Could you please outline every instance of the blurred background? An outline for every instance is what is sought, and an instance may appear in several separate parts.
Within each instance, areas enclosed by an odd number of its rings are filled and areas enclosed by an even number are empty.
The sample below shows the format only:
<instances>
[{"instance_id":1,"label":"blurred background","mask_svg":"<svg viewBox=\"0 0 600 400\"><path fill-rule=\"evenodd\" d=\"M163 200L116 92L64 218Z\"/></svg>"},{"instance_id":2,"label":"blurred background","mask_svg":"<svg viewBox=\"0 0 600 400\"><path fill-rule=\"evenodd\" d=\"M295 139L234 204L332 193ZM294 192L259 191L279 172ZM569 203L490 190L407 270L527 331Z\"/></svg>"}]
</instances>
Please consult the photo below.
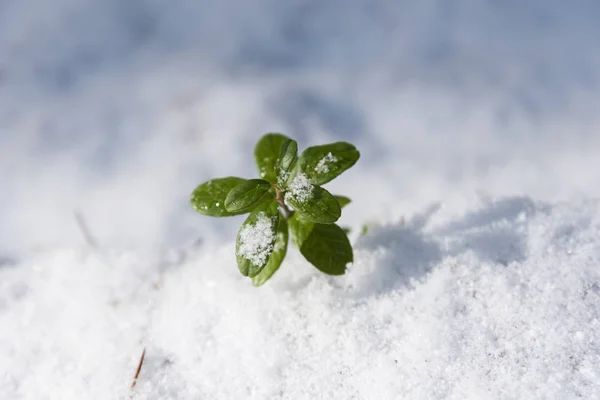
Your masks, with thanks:
<instances>
[{"instance_id":1,"label":"blurred background","mask_svg":"<svg viewBox=\"0 0 600 400\"><path fill-rule=\"evenodd\" d=\"M252 148L264 132L282 132L298 140L300 147L340 140L352 141L363 154L357 165L327 187L332 191L354 198L342 219L345 225L359 226L366 221L398 221L439 202L442 213L457 213L481 199L520 195L541 201L564 202L600 195L600 3L593 1L532 0L528 1L254 0L52 0L0 0L0 254L11 255L63 246L74 247L86 245L73 214L80 211L97 241L104 246L161 248L181 245L199 238L212 243L231 241L242 217L218 220L196 214L188 205L189 195L196 185L210 178L231 175L255 177Z\"/></svg>"}]
</instances>

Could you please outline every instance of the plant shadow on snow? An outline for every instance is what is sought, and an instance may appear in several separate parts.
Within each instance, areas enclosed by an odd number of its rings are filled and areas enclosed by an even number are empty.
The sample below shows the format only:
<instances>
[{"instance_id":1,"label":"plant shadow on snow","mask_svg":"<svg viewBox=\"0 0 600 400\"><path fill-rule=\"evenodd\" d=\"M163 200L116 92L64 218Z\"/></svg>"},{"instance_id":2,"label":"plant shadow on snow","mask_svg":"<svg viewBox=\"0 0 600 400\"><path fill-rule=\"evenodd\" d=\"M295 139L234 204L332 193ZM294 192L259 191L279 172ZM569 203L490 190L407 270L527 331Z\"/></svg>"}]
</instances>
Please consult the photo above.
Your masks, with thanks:
<instances>
[{"instance_id":1,"label":"plant shadow on snow","mask_svg":"<svg viewBox=\"0 0 600 400\"><path fill-rule=\"evenodd\" d=\"M467 252L472 252L482 261L504 267L514 262L521 262L526 259L528 250L527 243L528 239L527 230L528 219L535 215L535 207L533 201L525 197L511 197L495 201L487 201L480 210L468 213L439 227L426 230L431 218L439 208L438 204L429 207L427 211L412 218L407 222L402 221L396 224L374 227L364 236L360 237L355 246L357 252L365 251L376 254L376 263L370 271L352 271L361 275L357 290L363 294L368 295L404 288L409 288L422 279L445 258L458 256Z\"/></svg>"},{"instance_id":2,"label":"plant shadow on snow","mask_svg":"<svg viewBox=\"0 0 600 400\"><path fill-rule=\"evenodd\" d=\"M448 224L435 232L448 242L448 247L447 251L449 255L458 255L472 249L480 259L496 264L507 265L513 262L520 262L525 260L527 253L527 233L526 229L528 219L535 215L535 206L533 201L526 197L512 197L492 202L488 200L482 209L468 213L461 218Z\"/></svg>"},{"instance_id":3,"label":"plant shadow on snow","mask_svg":"<svg viewBox=\"0 0 600 400\"><path fill-rule=\"evenodd\" d=\"M369 292L383 292L403 286L409 287L412 280L419 280L429 272L442 258L442 253L440 245L429 238L422 232L409 225L400 224L377 227L359 240L355 247L357 251L365 250L377 254L376 264L367 276L362 276L360 285Z\"/></svg>"}]
</instances>

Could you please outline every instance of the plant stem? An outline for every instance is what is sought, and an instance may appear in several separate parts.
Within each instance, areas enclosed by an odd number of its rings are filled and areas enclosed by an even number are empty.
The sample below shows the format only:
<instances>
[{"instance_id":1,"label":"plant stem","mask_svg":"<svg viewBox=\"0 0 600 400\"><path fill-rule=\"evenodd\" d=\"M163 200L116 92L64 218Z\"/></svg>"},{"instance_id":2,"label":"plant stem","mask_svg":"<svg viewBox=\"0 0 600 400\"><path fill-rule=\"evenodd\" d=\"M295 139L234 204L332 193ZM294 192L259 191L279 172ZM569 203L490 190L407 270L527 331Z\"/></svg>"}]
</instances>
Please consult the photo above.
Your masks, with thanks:
<instances>
[{"instance_id":1,"label":"plant stem","mask_svg":"<svg viewBox=\"0 0 600 400\"><path fill-rule=\"evenodd\" d=\"M274 184L274 188L276 189L276 200L278 203L280 210L286 219L287 220L288 220L293 216L294 212L293 210L289 210L291 209L285 204L284 197L280 188L275 185Z\"/></svg>"}]
</instances>

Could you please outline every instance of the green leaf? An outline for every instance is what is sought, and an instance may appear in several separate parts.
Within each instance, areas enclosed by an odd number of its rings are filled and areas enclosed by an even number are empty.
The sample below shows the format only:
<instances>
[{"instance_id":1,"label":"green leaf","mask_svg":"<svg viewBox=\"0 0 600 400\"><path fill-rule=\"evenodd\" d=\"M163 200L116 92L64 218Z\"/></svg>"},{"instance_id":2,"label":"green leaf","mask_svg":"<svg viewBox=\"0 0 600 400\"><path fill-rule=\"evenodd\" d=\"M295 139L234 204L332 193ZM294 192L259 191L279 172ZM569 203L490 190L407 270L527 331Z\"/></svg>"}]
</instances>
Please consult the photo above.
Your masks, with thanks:
<instances>
[{"instance_id":1,"label":"green leaf","mask_svg":"<svg viewBox=\"0 0 600 400\"><path fill-rule=\"evenodd\" d=\"M308 147L301 155L298 161L298 167L301 172L306 175L310 182L316 185L322 185L332 180L351 167L356 163L360 156L359 151L352 144L345 142L336 142L331 144Z\"/></svg>"},{"instance_id":2,"label":"green leaf","mask_svg":"<svg viewBox=\"0 0 600 400\"><path fill-rule=\"evenodd\" d=\"M269 133L264 135L263 135L256 145L254 151L255 161L258 168L260 178L264 179L272 183L277 183L277 176L275 166L277 160L283 143L291 139L284 135L276 133Z\"/></svg>"},{"instance_id":3,"label":"green leaf","mask_svg":"<svg viewBox=\"0 0 600 400\"><path fill-rule=\"evenodd\" d=\"M315 223L302 217L296 213L290 217L288 221L289 227L292 237L292 241L297 248L300 249L303 243L310 234L314 227Z\"/></svg>"},{"instance_id":4,"label":"green leaf","mask_svg":"<svg viewBox=\"0 0 600 400\"><path fill-rule=\"evenodd\" d=\"M365 235L367 234L369 230L369 226L368 224L364 224L361 229L361 235Z\"/></svg>"},{"instance_id":5,"label":"green leaf","mask_svg":"<svg viewBox=\"0 0 600 400\"><path fill-rule=\"evenodd\" d=\"M279 224L277 232L277 238L274 245L274 250L267 264L257 275L252 278L252 281L255 286L260 286L270 279L279 268L286 255L287 251L289 236L288 224L285 218L280 213L279 220Z\"/></svg>"},{"instance_id":6,"label":"green leaf","mask_svg":"<svg viewBox=\"0 0 600 400\"><path fill-rule=\"evenodd\" d=\"M259 179L252 179L241 183L233 188L228 194L225 200L225 209L230 212L246 212L250 211L258 205L267 195L271 188L271 184L265 180Z\"/></svg>"},{"instance_id":7,"label":"green leaf","mask_svg":"<svg viewBox=\"0 0 600 400\"><path fill-rule=\"evenodd\" d=\"M219 217L238 215L244 213L239 211L233 212L228 211L225 207L225 201L227 196L231 189L244 182L245 179L237 177L227 177L223 178L213 179L199 185L191 194L190 204L199 213L210 216Z\"/></svg>"},{"instance_id":8,"label":"green leaf","mask_svg":"<svg viewBox=\"0 0 600 400\"><path fill-rule=\"evenodd\" d=\"M341 215L341 208L335 197L326 190L318 186L310 184L303 175L299 175L293 180L289 186L290 191L286 192L285 199L288 204L297 212L305 218L315 222L329 224L338 220Z\"/></svg>"},{"instance_id":9,"label":"green leaf","mask_svg":"<svg viewBox=\"0 0 600 400\"><path fill-rule=\"evenodd\" d=\"M278 204L274 201L265 204L252 211L239 229L236 242L236 255L238 267L241 273L245 276L254 277L260 273L267 264L274 250L280 217L279 218Z\"/></svg>"},{"instance_id":10,"label":"green leaf","mask_svg":"<svg viewBox=\"0 0 600 400\"><path fill-rule=\"evenodd\" d=\"M298 246L302 255L314 266L324 273L331 275L341 275L345 273L347 263L353 262L353 251L347 235L337 224L323 224L311 222L299 217L295 214L289 221L291 231L294 243Z\"/></svg>"},{"instance_id":11,"label":"green leaf","mask_svg":"<svg viewBox=\"0 0 600 400\"><path fill-rule=\"evenodd\" d=\"M275 168L277 179L277 184L281 187L285 186L290 176L290 172L296 164L297 157L297 150L298 148L296 140L288 139L281 144L280 152L279 153L278 158L275 164Z\"/></svg>"},{"instance_id":12,"label":"green leaf","mask_svg":"<svg viewBox=\"0 0 600 400\"><path fill-rule=\"evenodd\" d=\"M345 196L337 195L334 196L338 202L340 206L341 209L350 203L351 203L351 199Z\"/></svg>"}]
</instances>

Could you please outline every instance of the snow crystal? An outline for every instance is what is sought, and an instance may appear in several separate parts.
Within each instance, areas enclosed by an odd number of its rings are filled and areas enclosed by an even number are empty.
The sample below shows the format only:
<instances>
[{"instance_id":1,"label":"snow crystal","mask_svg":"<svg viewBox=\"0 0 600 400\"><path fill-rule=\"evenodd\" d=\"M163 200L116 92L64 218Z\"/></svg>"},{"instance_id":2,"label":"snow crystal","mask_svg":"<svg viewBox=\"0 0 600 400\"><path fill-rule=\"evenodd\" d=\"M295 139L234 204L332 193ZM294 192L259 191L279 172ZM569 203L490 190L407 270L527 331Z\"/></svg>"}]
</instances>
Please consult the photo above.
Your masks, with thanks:
<instances>
[{"instance_id":1,"label":"snow crystal","mask_svg":"<svg viewBox=\"0 0 600 400\"><path fill-rule=\"evenodd\" d=\"M325 173L329 172L329 164L339 161L338 160L330 151L327 155L320 160L314 169L317 172L321 173Z\"/></svg>"},{"instance_id":2,"label":"snow crystal","mask_svg":"<svg viewBox=\"0 0 600 400\"><path fill-rule=\"evenodd\" d=\"M312 193L313 187L308 179L305 174L300 174L294 178L289 187L290 192L287 193L295 200L299 202L304 202L312 197Z\"/></svg>"},{"instance_id":3,"label":"snow crystal","mask_svg":"<svg viewBox=\"0 0 600 400\"><path fill-rule=\"evenodd\" d=\"M249 260L253 265L258 266L263 265L266 261L273 249L273 242L275 235L272 228L272 221L264 212L260 212L257 216L257 220L255 224L248 224L243 227L240 232L239 237L240 244L238 249L237 254Z\"/></svg>"},{"instance_id":4,"label":"snow crystal","mask_svg":"<svg viewBox=\"0 0 600 400\"><path fill-rule=\"evenodd\" d=\"M277 177L277 182L280 187L284 186L284 185L288 178L290 173L289 172L282 169L280 169L279 172L278 179Z\"/></svg>"}]
</instances>

